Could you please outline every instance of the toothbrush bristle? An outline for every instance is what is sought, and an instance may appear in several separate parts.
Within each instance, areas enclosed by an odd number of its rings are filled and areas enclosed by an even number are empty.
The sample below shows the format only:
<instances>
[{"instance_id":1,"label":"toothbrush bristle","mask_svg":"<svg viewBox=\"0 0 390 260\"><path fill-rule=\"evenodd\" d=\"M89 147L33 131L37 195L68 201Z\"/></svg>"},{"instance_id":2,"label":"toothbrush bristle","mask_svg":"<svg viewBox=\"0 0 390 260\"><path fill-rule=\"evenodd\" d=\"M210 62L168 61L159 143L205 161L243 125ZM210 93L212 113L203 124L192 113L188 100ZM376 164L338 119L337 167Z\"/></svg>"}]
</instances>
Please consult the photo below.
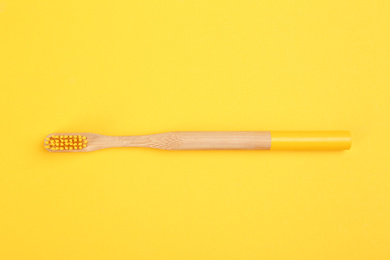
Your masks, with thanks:
<instances>
[{"instance_id":1,"label":"toothbrush bristle","mask_svg":"<svg viewBox=\"0 0 390 260\"><path fill-rule=\"evenodd\" d=\"M81 150L87 147L88 143L88 140L86 136L80 135L53 135L51 136L46 138L45 141L45 148L49 149L52 151L73 150Z\"/></svg>"}]
</instances>

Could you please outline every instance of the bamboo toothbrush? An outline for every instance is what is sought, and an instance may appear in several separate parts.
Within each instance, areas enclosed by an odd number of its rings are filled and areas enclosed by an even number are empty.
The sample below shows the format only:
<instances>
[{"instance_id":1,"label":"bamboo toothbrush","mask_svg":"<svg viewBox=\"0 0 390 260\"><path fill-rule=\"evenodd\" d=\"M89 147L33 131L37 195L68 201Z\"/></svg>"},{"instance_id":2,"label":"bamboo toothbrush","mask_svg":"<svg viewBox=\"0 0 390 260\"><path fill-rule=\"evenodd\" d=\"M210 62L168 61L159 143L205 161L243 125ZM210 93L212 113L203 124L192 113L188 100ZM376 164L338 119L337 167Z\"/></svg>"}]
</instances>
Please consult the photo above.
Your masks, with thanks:
<instances>
[{"instance_id":1,"label":"bamboo toothbrush","mask_svg":"<svg viewBox=\"0 0 390 260\"><path fill-rule=\"evenodd\" d=\"M90 133L61 133L51 134L46 137L44 143L46 149L51 152L88 152L106 148L119 147L143 147L170 150L346 150L351 148L351 137L350 132L346 131L243 131L231 132L171 132L151 135L131 136L109 136Z\"/></svg>"}]
</instances>

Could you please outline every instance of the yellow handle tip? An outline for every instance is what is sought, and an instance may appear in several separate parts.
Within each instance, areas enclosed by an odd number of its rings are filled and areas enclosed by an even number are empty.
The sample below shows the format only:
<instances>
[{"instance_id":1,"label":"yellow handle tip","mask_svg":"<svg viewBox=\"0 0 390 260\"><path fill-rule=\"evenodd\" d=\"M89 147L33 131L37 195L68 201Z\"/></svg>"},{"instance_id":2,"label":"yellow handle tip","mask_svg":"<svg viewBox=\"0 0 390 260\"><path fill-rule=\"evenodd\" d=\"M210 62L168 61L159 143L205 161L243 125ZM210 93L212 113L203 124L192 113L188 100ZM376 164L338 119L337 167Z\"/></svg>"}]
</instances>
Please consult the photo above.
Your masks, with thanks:
<instances>
[{"instance_id":1,"label":"yellow handle tip","mask_svg":"<svg viewBox=\"0 0 390 260\"><path fill-rule=\"evenodd\" d=\"M348 131L271 131L271 150L347 150L351 148L352 141L351 138L351 133Z\"/></svg>"}]
</instances>

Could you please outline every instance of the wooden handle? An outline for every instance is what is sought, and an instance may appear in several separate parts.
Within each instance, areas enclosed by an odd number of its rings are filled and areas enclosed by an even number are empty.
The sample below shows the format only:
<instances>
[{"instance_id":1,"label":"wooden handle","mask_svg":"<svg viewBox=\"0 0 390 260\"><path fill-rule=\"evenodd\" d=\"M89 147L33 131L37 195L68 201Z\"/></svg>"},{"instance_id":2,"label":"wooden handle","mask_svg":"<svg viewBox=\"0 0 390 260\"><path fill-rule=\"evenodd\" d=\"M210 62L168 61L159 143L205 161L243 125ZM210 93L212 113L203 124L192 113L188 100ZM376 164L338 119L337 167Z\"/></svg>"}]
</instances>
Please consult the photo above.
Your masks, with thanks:
<instances>
[{"instance_id":1,"label":"wooden handle","mask_svg":"<svg viewBox=\"0 0 390 260\"><path fill-rule=\"evenodd\" d=\"M241 132L238 131L234 132L173 132L151 135L142 136L122 137L127 139L126 142L122 142L120 146L125 147L135 146L140 147L146 147L170 150L241 150L246 149L269 150L271 147L271 135L269 131L261 131Z\"/></svg>"}]
</instances>

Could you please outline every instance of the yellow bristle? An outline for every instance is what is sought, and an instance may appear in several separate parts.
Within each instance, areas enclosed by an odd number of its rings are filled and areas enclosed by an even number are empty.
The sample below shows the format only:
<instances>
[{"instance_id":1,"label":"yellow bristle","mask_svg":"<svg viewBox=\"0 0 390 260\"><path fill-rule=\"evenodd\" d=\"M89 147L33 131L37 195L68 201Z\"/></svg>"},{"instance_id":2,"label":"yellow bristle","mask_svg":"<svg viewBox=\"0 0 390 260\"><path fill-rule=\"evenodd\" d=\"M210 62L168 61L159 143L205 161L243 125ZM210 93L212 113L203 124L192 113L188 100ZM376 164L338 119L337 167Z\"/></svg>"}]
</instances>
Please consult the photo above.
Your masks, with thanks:
<instances>
[{"instance_id":1,"label":"yellow bristle","mask_svg":"<svg viewBox=\"0 0 390 260\"><path fill-rule=\"evenodd\" d=\"M81 150L87 147L89 141L88 141L86 136L80 135L53 135L45 138L44 143L44 147L53 151L64 150Z\"/></svg>"}]
</instances>

